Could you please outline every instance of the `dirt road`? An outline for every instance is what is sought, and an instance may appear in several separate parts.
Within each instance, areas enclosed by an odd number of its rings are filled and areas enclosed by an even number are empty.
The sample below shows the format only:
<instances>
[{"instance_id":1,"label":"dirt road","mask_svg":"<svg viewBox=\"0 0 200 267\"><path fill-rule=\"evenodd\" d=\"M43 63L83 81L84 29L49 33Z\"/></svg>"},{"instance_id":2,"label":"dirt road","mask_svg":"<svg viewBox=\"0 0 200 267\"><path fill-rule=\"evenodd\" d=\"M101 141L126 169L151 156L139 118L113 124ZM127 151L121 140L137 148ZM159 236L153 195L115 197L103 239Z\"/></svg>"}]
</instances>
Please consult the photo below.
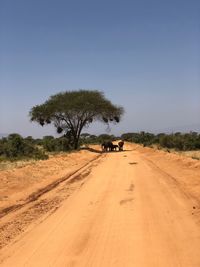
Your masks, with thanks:
<instances>
[{"instance_id":1,"label":"dirt road","mask_svg":"<svg viewBox=\"0 0 200 267\"><path fill-rule=\"evenodd\" d=\"M34 226L15 243L7 246L0 252L1 266L14 267L30 266L39 267L60 267L64 266L97 267L117 266L124 267L132 266L141 267L200 267L200 237L199 210L198 201L185 191L176 179L151 162L147 156L129 145L129 151L118 153L109 153L100 160L98 165L93 167L84 184L80 187L68 198L63 202L62 206L41 223Z\"/></svg>"}]
</instances>

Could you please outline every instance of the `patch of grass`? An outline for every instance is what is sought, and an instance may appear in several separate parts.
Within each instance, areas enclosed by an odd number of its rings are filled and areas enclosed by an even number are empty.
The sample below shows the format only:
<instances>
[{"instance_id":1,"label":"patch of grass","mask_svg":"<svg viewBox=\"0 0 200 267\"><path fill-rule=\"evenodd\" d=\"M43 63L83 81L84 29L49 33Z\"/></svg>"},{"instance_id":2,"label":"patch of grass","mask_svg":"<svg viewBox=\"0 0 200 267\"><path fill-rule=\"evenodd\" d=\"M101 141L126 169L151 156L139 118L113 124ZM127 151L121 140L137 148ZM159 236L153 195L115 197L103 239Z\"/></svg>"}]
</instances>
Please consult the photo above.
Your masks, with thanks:
<instances>
[{"instance_id":1,"label":"patch of grass","mask_svg":"<svg viewBox=\"0 0 200 267\"><path fill-rule=\"evenodd\" d=\"M183 155L190 158L197 160L200 160L200 150L196 150L198 151L187 151L175 152L178 154Z\"/></svg>"},{"instance_id":2,"label":"patch of grass","mask_svg":"<svg viewBox=\"0 0 200 267\"><path fill-rule=\"evenodd\" d=\"M200 157L194 156L192 156L192 159L196 160L200 160Z\"/></svg>"},{"instance_id":3,"label":"patch of grass","mask_svg":"<svg viewBox=\"0 0 200 267\"><path fill-rule=\"evenodd\" d=\"M30 159L25 160L11 161L7 159L8 160L0 161L0 170L6 170L16 168L21 168L27 165L28 164L35 164L36 160Z\"/></svg>"}]
</instances>

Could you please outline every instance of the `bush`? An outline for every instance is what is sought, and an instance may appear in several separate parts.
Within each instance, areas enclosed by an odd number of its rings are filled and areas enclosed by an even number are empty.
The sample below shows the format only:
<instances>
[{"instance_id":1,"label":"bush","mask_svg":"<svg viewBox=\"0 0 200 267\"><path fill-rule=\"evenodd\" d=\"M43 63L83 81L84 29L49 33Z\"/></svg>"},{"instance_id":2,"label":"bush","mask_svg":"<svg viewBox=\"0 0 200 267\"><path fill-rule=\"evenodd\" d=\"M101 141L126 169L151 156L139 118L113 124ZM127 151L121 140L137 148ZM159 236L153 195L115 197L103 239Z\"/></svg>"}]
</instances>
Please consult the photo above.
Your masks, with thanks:
<instances>
[{"instance_id":1,"label":"bush","mask_svg":"<svg viewBox=\"0 0 200 267\"><path fill-rule=\"evenodd\" d=\"M138 133L125 133L120 137L126 141L142 144L145 146L153 146L151 145L156 144L160 147L164 147L162 148L181 150L179 151L195 150L200 149L200 134L196 133L197 132L192 132L185 134L178 132L174 134L166 134L162 133L155 135L151 133L142 132Z\"/></svg>"},{"instance_id":2,"label":"bush","mask_svg":"<svg viewBox=\"0 0 200 267\"><path fill-rule=\"evenodd\" d=\"M45 136L42 141L42 145L46 151L51 152L68 151L72 149L70 142L70 141L67 137L63 136L59 138L55 138L52 136Z\"/></svg>"},{"instance_id":3,"label":"bush","mask_svg":"<svg viewBox=\"0 0 200 267\"><path fill-rule=\"evenodd\" d=\"M69 140L65 137L62 137L55 139L55 151L61 151L65 152L71 150L72 148L72 147Z\"/></svg>"},{"instance_id":4,"label":"bush","mask_svg":"<svg viewBox=\"0 0 200 267\"><path fill-rule=\"evenodd\" d=\"M51 152L55 151L55 141L53 136L44 136L42 141L41 143L45 150L49 152Z\"/></svg>"},{"instance_id":5,"label":"bush","mask_svg":"<svg viewBox=\"0 0 200 267\"><path fill-rule=\"evenodd\" d=\"M47 159L48 157L43 151L38 148L33 144L33 140L28 139L24 139L18 134L11 134L5 139L0 140L0 157L1 155L3 159L8 159L13 160L29 158L40 159Z\"/></svg>"}]
</instances>

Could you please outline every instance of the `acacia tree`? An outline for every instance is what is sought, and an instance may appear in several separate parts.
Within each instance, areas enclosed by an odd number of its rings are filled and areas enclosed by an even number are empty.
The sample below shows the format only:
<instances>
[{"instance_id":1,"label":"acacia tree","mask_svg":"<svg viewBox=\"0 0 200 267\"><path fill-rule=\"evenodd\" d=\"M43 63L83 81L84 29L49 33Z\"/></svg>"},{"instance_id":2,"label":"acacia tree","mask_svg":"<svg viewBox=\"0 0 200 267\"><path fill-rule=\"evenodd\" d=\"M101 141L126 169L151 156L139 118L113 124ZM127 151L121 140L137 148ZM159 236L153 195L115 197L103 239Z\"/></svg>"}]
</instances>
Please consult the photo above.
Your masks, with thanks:
<instances>
[{"instance_id":1,"label":"acacia tree","mask_svg":"<svg viewBox=\"0 0 200 267\"><path fill-rule=\"evenodd\" d=\"M81 132L84 127L88 127L92 122L96 121L100 121L104 123L109 124L110 122L119 123L124 111L122 107L114 105L106 98L102 92L96 90L92 91L88 90L80 90L78 91L70 91L62 92L52 96L43 104L34 106L30 111L30 115L31 121L34 121L38 123L42 126L53 123L56 128L58 133L64 133L72 142L74 149L77 149Z\"/></svg>"}]
</instances>

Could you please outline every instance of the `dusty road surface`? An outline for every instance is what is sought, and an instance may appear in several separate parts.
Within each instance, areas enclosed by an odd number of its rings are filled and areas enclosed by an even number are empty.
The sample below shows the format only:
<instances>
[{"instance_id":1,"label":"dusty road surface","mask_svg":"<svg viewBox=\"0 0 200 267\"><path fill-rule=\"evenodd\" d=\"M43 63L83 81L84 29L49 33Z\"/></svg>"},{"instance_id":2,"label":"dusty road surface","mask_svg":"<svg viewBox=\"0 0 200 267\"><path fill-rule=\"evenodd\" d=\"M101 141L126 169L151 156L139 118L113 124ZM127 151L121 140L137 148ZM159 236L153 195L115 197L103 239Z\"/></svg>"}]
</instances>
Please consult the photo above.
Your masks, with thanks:
<instances>
[{"instance_id":1,"label":"dusty road surface","mask_svg":"<svg viewBox=\"0 0 200 267\"><path fill-rule=\"evenodd\" d=\"M60 267L64 266L97 267L117 266L124 267L177 267L181 266L188 267L200 267L200 251L199 194L200 172L199 166L173 156L142 149L132 145L126 145L126 151L103 154L92 166L81 184L75 185L76 189L52 214L39 223L35 223L14 242L4 247L0 252L1 266L14 267L30 266L39 267ZM62 183L61 187L67 185Z\"/></svg>"}]
</instances>

